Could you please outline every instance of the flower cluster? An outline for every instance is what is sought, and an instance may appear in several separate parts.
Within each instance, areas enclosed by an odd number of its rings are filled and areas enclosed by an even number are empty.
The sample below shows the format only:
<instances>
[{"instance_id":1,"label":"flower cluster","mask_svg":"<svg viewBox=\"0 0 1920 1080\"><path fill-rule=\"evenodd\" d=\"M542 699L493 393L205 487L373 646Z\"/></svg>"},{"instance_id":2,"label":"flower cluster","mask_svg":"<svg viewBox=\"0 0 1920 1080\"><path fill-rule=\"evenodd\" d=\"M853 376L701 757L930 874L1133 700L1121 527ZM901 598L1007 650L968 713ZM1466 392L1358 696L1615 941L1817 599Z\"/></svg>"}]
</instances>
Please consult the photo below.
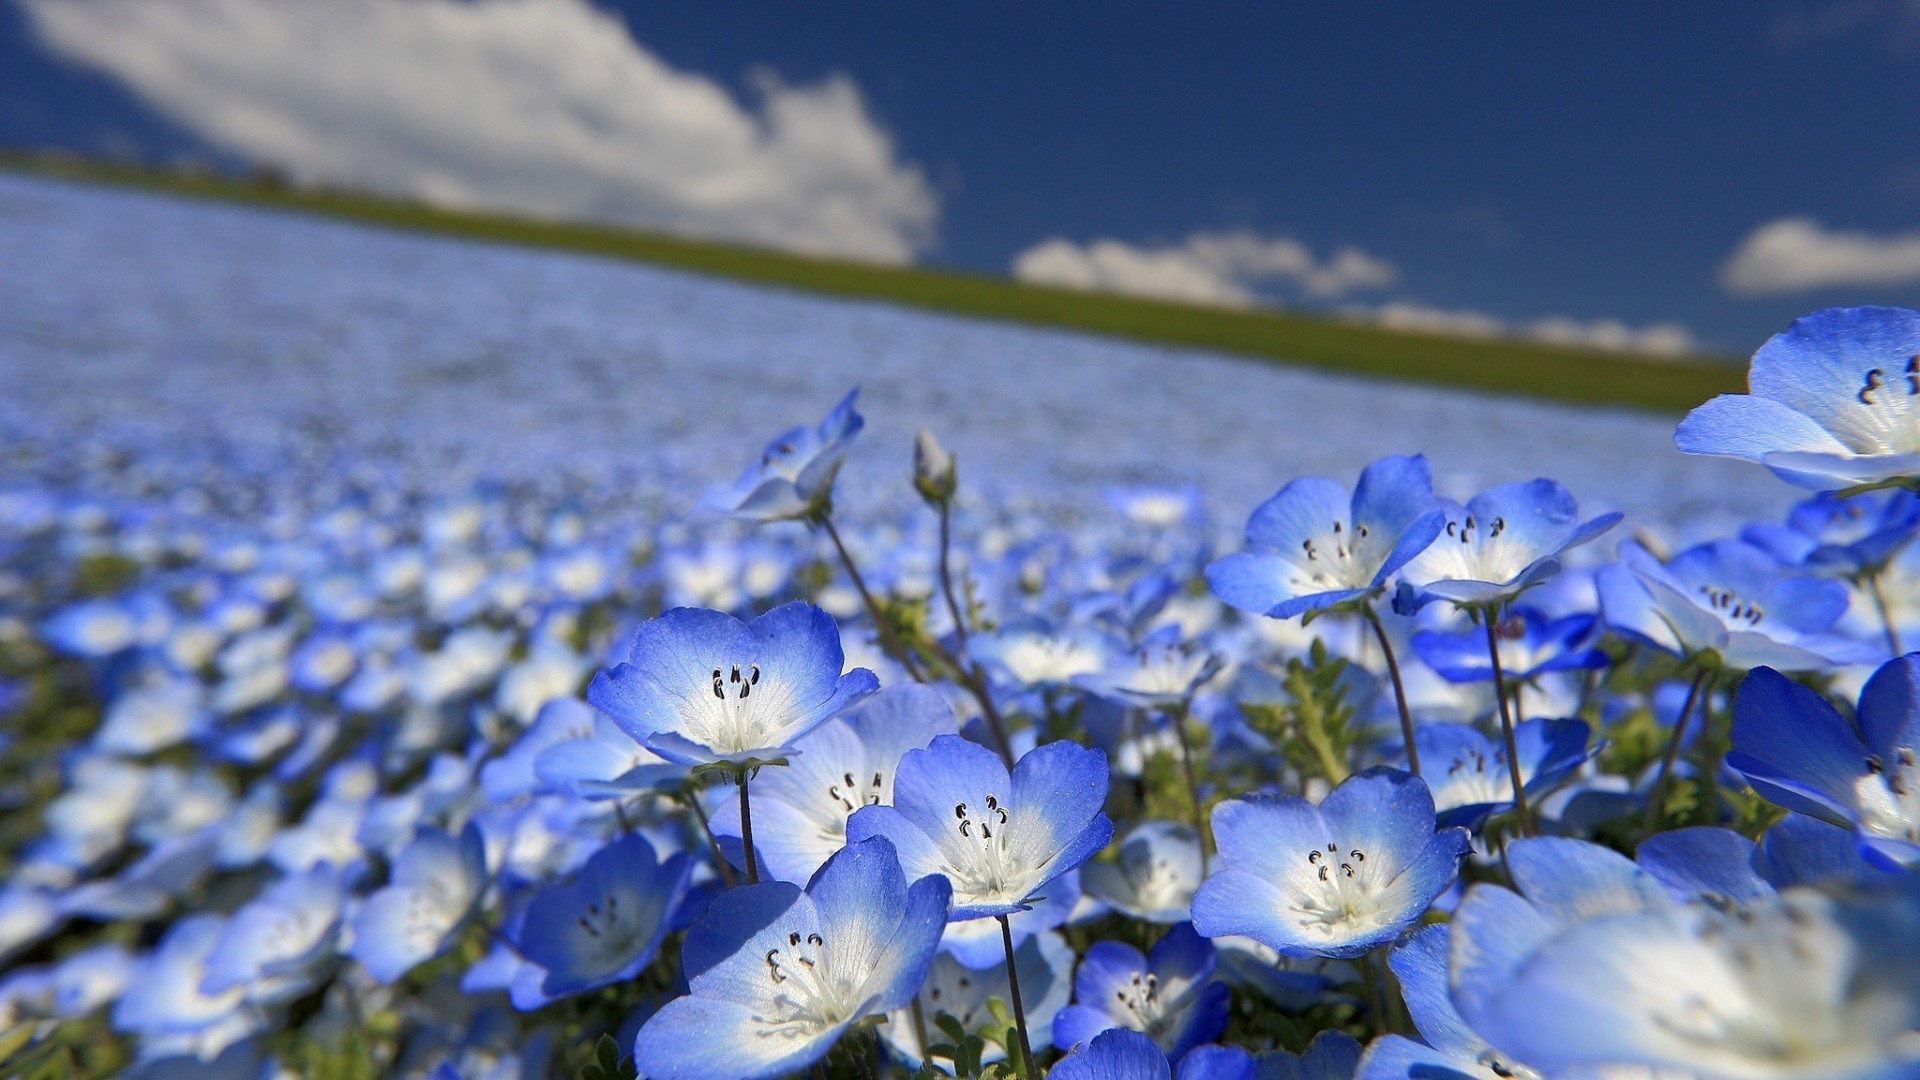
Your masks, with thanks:
<instances>
[{"instance_id":1,"label":"flower cluster","mask_svg":"<svg viewBox=\"0 0 1920 1080\"><path fill-rule=\"evenodd\" d=\"M899 507L842 517L833 492L864 423L849 393L822 422L778 435L702 524L615 484L494 484L411 461L342 458L295 439L282 452L71 455L0 431L11 472L0 486L0 865L0 1072L103 1075L759 1078L798 1074L1041 1078L1898 1077L1920 1075L1920 652L1920 426L1920 314L1847 308L1804 318L1754 357L1751 395L1716 398L1680 425L1681 449L1747 458L1818 492L1785 518L1673 550L1649 531L1614 543L1615 513L1586 514L1562 484L1520 475L1482 491L1449 490L1425 456L1386 457L1344 482L1293 478L1250 514L1241 544L1217 551L1185 493L1116 492L1114 519L1074 523L974 500L954 457L923 431Z\"/></svg>"}]
</instances>

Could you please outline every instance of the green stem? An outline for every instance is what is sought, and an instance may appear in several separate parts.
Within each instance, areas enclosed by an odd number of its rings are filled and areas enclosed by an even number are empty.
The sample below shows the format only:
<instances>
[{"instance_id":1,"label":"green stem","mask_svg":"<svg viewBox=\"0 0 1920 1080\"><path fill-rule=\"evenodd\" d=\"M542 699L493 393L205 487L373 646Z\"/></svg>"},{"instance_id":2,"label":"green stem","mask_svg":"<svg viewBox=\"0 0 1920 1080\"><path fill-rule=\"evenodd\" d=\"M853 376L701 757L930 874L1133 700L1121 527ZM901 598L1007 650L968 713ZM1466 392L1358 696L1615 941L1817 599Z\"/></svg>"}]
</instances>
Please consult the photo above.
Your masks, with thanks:
<instances>
[{"instance_id":1,"label":"green stem","mask_svg":"<svg viewBox=\"0 0 1920 1080\"><path fill-rule=\"evenodd\" d=\"M1007 915L1001 915L997 917L1001 928L1011 1002L1014 1013L1022 1064L1021 1075L1028 1080L1035 1080L1034 1062L1026 1018L1015 963L1015 953Z\"/></svg>"},{"instance_id":2,"label":"green stem","mask_svg":"<svg viewBox=\"0 0 1920 1080\"><path fill-rule=\"evenodd\" d=\"M746 879L748 884L756 884L760 881L754 847L749 797L749 775L751 770L742 766L736 773L739 789L739 804L744 854Z\"/></svg>"},{"instance_id":3,"label":"green stem","mask_svg":"<svg viewBox=\"0 0 1920 1080\"><path fill-rule=\"evenodd\" d=\"M819 523L830 538L842 563L876 626L884 649L896 657L913 681L924 683L927 679L912 655L898 639L890 622L884 615L851 557L829 515L823 512L813 519Z\"/></svg>"},{"instance_id":4,"label":"green stem","mask_svg":"<svg viewBox=\"0 0 1920 1080\"><path fill-rule=\"evenodd\" d=\"M1495 690L1516 814L1516 825L1522 837L1531 836L1535 831L1520 771L1513 721L1508 705L1504 676L1498 649L1498 611L1494 606L1482 610L1495 685Z\"/></svg>"},{"instance_id":5,"label":"green stem","mask_svg":"<svg viewBox=\"0 0 1920 1080\"><path fill-rule=\"evenodd\" d=\"M1188 714L1187 702L1182 701L1168 711L1180 750L1181 762L1190 802L1190 819L1200 851L1200 870L1202 879L1206 877L1208 866L1209 837L1192 755L1192 750L1187 738L1186 721Z\"/></svg>"},{"instance_id":6,"label":"green stem","mask_svg":"<svg viewBox=\"0 0 1920 1080\"><path fill-rule=\"evenodd\" d=\"M1411 772L1418 777L1421 773L1412 720L1399 666L1389 638L1377 613L1370 602L1363 602L1360 608L1371 627L1382 650L1393 687L1401 724L1404 744Z\"/></svg>"},{"instance_id":7,"label":"green stem","mask_svg":"<svg viewBox=\"0 0 1920 1080\"><path fill-rule=\"evenodd\" d=\"M1870 596L1874 603L1881 620L1885 638L1892 657L1902 656L1901 642L1891 614L1890 608L1881 585L1881 570L1877 569L1866 576L1865 583Z\"/></svg>"},{"instance_id":8,"label":"green stem","mask_svg":"<svg viewBox=\"0 0 1920 1080\"><path fill-rule=\"evenodd\" d=\"M707 840L716 866L726 888L732 888L736 882L733 869L720 850L715 834L711 830L709 818L700 800L698 791L683 791L681 800L692 812L700 825Z\"/></svg>"},{"instance_id":9,"label":"green stem","mask_svg":"<svg viewBox=\"0 0 1920 1080\"><path fill-rule=\"evenodd\" d=\"M1683 740L1686 724L1710 676L1710 669L1703 666L1696 676L1674 724L1650 797L1649 805L1643 820L1643 833L1651 834L1658 824L1663 812L1666 789ZM1706 707L1702 699L1702 711Z\"/></svg>"}]
</instances>

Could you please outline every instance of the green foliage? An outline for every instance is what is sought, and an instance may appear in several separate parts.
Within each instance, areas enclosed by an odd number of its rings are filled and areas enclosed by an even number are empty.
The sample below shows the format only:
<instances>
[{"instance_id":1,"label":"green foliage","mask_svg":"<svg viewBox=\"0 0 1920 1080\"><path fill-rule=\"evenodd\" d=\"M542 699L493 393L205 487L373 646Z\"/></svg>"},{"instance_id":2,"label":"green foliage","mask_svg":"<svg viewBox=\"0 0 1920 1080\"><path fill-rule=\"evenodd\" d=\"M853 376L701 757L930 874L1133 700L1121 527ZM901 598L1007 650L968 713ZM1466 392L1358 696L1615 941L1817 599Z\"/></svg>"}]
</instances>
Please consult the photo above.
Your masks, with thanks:
<instances>
[{"instance_id":1,"label":"green foliage","mask_svg":"<svg viewBox=\"0 0 1920 1080\"><path fill-rule=\"evenodd\" d=\"M75 566L72 592L78 598L86 598L111 596L125 589L141 571L141 565L133 559L115 554L96 554L83 557Z\"/></svg>"},{"instance_id":2,"label":"green foliage","mask_svg":"<svg viewBox=\"0 0 1920 1080\"><path fill-rule=\"evenodd\" d=\"M1285 704L1241 702L1240 707L1250 726L1269 740L1302 776L1319 775L1335 785L1348 776L1357 732L1352 722L1356 711L1347 700L1347 687L1342 681L1350 661L1329 654L1320 638L1314 639L1307 658L1289 657L1282 684L1287 700Z\"/></svg>"},{"instance_id":3,"label":"green foliage","mask_svg":"<svg viewBox=\"0 0 1920 1080\"><path fill-rule=\"evenodd\" d=\"M579 1070L577 1080L637 1080L637 1072L631 1057L623 1057L618 1045L612 1037L602 1034L594 1046L594 1059Z\"/></svg>"}]
</instances>

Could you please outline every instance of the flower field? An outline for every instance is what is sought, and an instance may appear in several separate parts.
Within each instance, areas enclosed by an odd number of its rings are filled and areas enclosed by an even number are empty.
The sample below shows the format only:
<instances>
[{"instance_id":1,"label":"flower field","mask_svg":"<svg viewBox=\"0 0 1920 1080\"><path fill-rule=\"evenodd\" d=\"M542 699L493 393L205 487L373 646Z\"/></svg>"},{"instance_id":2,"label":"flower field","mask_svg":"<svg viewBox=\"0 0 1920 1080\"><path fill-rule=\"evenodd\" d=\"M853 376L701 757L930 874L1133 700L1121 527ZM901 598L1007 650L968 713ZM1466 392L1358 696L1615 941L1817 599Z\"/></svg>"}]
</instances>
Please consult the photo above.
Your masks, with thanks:
<instances>
[{"instance_id":1,"label":"flower field","mask_svg":"<svg viewBox=\"0 0 1920 1080\"><path fill-rule=\"evenodd\" d=\"M1876 307L1815 312L1759 348L1750 393L1706 401L1686 419L1471 395L725 283L661 270L4 175L0 184L0 1073L23 1076L736 1078L786 1076L1829 1078L1920 1076L1920 544L1920 315Z\"/></svg>"}]
</instances>

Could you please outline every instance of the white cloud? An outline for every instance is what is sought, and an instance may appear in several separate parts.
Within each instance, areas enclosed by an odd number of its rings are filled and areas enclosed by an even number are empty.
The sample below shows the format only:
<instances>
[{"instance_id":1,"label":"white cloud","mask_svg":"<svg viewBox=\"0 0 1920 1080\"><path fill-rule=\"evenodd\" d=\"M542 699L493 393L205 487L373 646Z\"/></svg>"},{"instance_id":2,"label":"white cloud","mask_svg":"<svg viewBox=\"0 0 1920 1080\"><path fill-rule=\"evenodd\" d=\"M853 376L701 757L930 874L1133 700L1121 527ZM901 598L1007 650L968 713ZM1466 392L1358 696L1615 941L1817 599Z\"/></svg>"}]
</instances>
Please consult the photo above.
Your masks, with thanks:
<instances>
[{"instance_id":1,"label":"white cloud","mask_svg":"<svg viewBox=\"0 0 1920 1080\"><path fill-rule=\"evenodd\" d=\"M1349 246L1323 260L1295 239L1238 232L1197 232L1177 246L1141 247L1106 238L1084 245L1060 238L1051 238L1018 254L1012 266L1016 278L1038 284L1221 306L1246 307L1260 303L1259 285L1270 282L1287 282L1314 299L1337 298L1358 290L1390 286L1399 276L1394 264Z\"/></svg>"},{"instance_id":2,"label":"white cloud","mask_svg":"<svg viewBox=\"0 0 1920 1080\"><path fill-rule=\"evenodd\" d=\"M1686 328L1676 322L1663 322L1636 329L1615 318L1580 320L1555 314L1526 322L1512 323L1486 313L1472 310L1440 308L1402 299L1371 309L1349 309L1350 316L1392 329L1481 338L1508 337L1554 345L1657 356L1680 356L1696 351L1698 344Z\"/></svg>"},{"instance_id":3,"label":"white cloud","mask_svg":"<svg viewBox=\"0 0 1920 1080\"><path fill-rule=\"evenodd\" d=\"M1720 268L1719 279L1724 289L1736 295L1751 296L1802 292L1837 286L1882 286L1920 281L1920 231L1883 237L1864 232L1828 230L1813 218L1793 217L1770 221L1752 230Z\"/></svg>"},{"instance_id":4,"label":"white cloud","mask_svg":"<svg viewBox=\"0 0 1920 1080\"><path fill-rule=\"evenodd\" d=\"M921 169L899 158L890 136L871 118L855 85L844 76L797 88L763 75L758 109L749 108L709 78L673 69L633 40L619 20L574 0L22 0L42 38L63 56L107 72L208 141L311 181L366 186L458 206L492 207L552 216L584 216L798 250L893 262L908 261L930 243L938 201Z\"/></svg>"}]
</instances>

